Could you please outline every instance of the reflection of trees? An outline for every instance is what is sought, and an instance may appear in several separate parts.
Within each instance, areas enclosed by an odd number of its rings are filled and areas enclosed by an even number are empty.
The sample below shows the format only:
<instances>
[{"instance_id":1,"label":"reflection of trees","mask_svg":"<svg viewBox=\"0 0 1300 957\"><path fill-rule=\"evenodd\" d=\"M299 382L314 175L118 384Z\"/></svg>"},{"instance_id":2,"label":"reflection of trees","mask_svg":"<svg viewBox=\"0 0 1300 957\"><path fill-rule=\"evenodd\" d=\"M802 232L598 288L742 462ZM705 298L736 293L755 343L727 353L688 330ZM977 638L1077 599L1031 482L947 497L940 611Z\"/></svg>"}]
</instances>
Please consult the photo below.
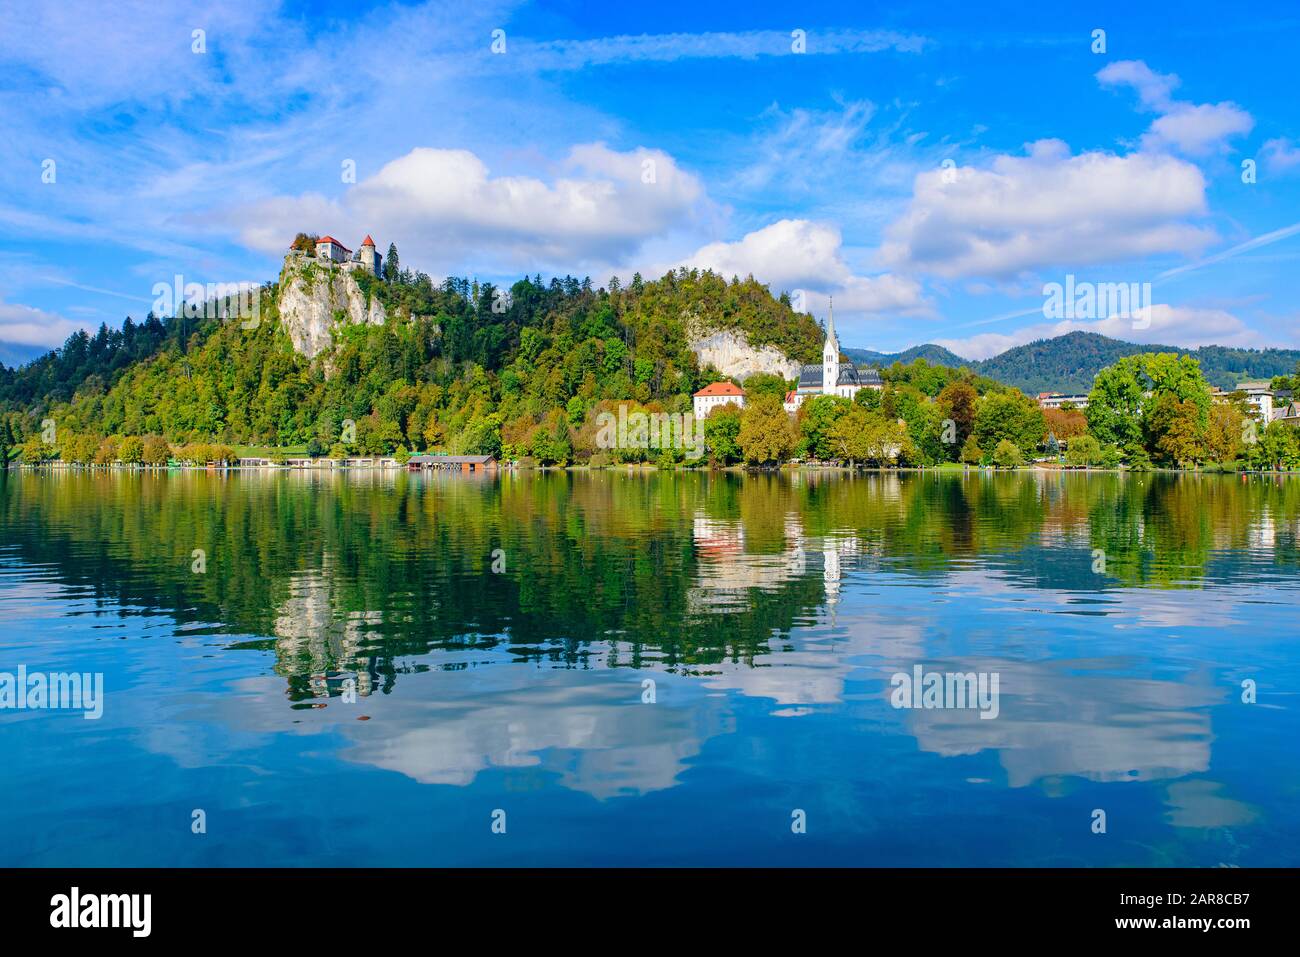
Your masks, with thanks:
<instances>
[{"instance_id":1,"label":"reflection of trees","mask_svg":"<svg viewBox=\"0 0 1300 957\"><path fill-rule=\"evenodd\" d=\"M1267 560L1294 568L1300 524L1300 482L1248 480L1219 476L878 473L864 475L570 474L429 477L397 474L211 476L201 473L161 476L102 472L11 476L0 484L0 513L11 554L132 613L166 614L185 626L205 625L245 646L272 650L295 698L338 691L338 671L355 672L359 691L390 687L400 670L430 667L429 650L507 647L520 658L585 668L593 641L607 641L604 664L698 671L725 661L750 662L799 622L822 609L841 560L867 559L893 571L932 577L995 556L1007 584L1050 588L1173 587L1203 580L1211 563ZM1093 576L1087 552L1105 550L1107 576ZM191 573L193 549L205 550L207 574ZM491 573L493 549L504 551L505 573Z\"/></svg>"}]
</instances>

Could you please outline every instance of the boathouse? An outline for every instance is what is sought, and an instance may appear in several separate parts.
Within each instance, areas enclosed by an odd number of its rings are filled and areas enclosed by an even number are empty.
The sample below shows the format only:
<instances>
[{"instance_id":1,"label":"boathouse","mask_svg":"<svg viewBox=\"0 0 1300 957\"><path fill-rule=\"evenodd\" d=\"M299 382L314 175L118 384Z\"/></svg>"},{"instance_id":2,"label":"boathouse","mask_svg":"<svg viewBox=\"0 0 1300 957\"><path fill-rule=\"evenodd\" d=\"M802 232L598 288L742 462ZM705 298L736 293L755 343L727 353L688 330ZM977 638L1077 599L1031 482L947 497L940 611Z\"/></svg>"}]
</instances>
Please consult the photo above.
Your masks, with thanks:
<instances>
[{"instance_id":1,"label":"boathouse","mask_svg":"<svg viewBox=\"0 0 1300 957\"><path fill-rule=\"evenodd\" d=\"M435 469L446 470L456 470L467 472L494 470L497 466L496 458L491 455L416 455L410 457L407 468L411 471L431 470Z\"/></svg>"}]
</instances>

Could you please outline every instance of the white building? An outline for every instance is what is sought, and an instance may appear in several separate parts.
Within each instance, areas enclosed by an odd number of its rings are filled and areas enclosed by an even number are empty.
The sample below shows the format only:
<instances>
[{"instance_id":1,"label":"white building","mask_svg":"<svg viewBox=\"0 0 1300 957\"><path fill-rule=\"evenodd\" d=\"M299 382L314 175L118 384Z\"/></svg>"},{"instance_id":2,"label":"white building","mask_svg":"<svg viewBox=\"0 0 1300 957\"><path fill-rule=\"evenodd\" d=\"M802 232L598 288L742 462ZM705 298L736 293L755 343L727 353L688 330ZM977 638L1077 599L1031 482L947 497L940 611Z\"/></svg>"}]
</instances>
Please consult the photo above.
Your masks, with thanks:
<instances>
[{"instance_id":1,"label":"white building","mask_svg":"<svg viewBox=\"0 0 1300 957\"><path fill-rule=\"evenodd\" d=\"M1245 394L1247 404L1250 406L1255 417L1266 424L1274 417L1273 408L1273 399L1274 393L1270 382L1245 382L1238 384L1237 390Z\"/></svg>"},{"instance_id":2,"label":"white building","mask_svg":"<svg viewBox=\"0 0 1300 957\"><path fill-rule=\"evenodd\" d=\"M315 255L319 259L339 264L347 271L363 269L376 276L380 276L382 271L382 256L378 254L373 239L367 234L361 245L361 249L355 254L334 237L326 235L317 240L315 247Z\"/></svg>"},{"instance_id":3,"label":"white building","mask_svg":"<svg viewBox=\"0 0 1300 957\"><path fill-rule=\"evenodd\" d=\"M317 240L316 245L316 254L317 258L330 260L337 263L341 263L350 259L351 250L346 247L340 242L332 237L327 235Z\"/></svg>"},{"instance_id":4,"label":"white building","mask_svg":"<svg viewBox=\"0 0 1300 957\"><path fill-rule=\"evenodd\" d=\"M1080 411L1088 406L1088 396L1079 394L1064 394L1051 392L1053 393L1038 393L1037 400L1041 409L1059 409L1068 403Z\"/></svg>"},{"instance_id":5,"label":"white building","mask_svg":"<svg viewBox=\"0 0 1300 957\"><path fill-rule=\"evenodd\" d=\"M695 393L693 397L693 405L694 415L697 420L705 419L715 408L732 402L739 407L743 407L744 403L745 393L742 388L729 381L711 383Z\"/></svg>"},{"instance_id":6,"label":"white building","mask_svg":"<svg viewBox=\"0 0 1300 957\"><path fill-rule=\"evenodd\" d=\"M840 345L833 329L833 304L828 315L827 332L821 365L803 365L796 391L787 394L784 405L787 410L794 413L807 398L817 395L832 395L851 399L863 388L883 389L883 383L877 369L840 361Z\"/></svg>"}]
</instances>

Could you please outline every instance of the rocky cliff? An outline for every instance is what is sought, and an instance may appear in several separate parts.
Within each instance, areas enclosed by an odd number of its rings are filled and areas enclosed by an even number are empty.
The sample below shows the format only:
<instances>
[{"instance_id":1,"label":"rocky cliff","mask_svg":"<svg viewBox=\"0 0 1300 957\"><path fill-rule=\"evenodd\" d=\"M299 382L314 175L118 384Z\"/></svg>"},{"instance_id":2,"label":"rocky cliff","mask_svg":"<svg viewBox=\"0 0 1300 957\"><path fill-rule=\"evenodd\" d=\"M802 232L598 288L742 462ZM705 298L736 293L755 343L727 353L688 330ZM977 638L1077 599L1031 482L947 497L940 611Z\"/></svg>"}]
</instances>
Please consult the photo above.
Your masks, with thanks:
<instances>
[{"instance_id":1,"label":"rocky cliff","mask_svg":"<svg viewBox=\"0 0 1300 957\"><path fill-rule=\"evenodd\" d=\"M769 345L755 348L750 345L743 332L735 330L722 331L697 329L691 332L690 346L696 355L701 368L711 364L726 376L733 376L742 380L748 376L758 372L775 373L789 379L798 377L801 367L800 363L790 359L777 349Z\"/></svg>"},{"instance_id":2,"label":"rocky cliff","mask_svg":"<svg viewBox=\"0 0 1300 957\"><path fill-rule=\"evenodd\" d=\"M382 325L387 318L384 306L376 296L367 296L353 272L335 265L327 265L311 258L291 256L286 259L280 278L278 306L280 317L296 350L309 358L314 358L333 344L332 331L337 323Z\"/></svg>"}]
</instances>

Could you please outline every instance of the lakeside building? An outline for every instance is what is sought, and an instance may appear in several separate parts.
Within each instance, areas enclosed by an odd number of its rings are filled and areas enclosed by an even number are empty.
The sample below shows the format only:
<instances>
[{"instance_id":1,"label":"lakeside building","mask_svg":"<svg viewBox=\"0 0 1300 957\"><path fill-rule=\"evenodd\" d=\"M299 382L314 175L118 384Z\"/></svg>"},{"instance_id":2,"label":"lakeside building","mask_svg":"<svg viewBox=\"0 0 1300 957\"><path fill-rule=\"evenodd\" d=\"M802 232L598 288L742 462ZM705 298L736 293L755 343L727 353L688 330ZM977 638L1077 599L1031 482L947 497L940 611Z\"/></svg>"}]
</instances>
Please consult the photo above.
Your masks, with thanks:
<instances>
[{"instance_id":1,"label":"lakeside building","mask_svg":"<svg viewBox=\"0 0 1300 957\"><path fill-rule=\"evenodd\" d=\"M1273 402L1274 394L1270 381L1249 381L1239 383L1235 390L1244 394L1246 402L1251 408L1256 418L1266 424L1274 418Z\"/></svg>"},{"instance_id":2,"label":"lakeside building","mask_svg":"<svg viewBox=\"0 0 1300 957\"><path fill-rule=\"evenodd\" d=\"M1037 396L1037 401L1040 408L1045 409L1061 409L1064 405L1069 404L1080 410L1087 407L1088 401L1088 395L1072 394L1065 394L1054 392L1040 392Z\"/></svg>"},{"instance_id":3,"label":"lakeside building","mask_svg":"<svg viewBox=\"0 0 1300 957\"><path fill-rule=\"evenodd\" d=\"M818 395L833 395L852 400L862 388L883 389L883 382L877 369L869 366L859 366L854 363L841 361L840 349L833 322L833 302L829 310L821 365L803 365L797 387L793 392L787 393L784 405L787 411L794 412L809 398Z\"/></svg>"},{"instance_id":4,"label":"lakeside building","mask_svg":"<svg viewBox=\"0 0 1300 957\"><path fill-rule=\"evenodd\" d=\"M700 420L705 418L716 408L731 402L739 407L744 407L745 393L744 389L728 381L711 383L693 394L693 410L695 419Z\"/></svg>"},{"instance_id":5,"label":"lakeside building","mask_svg":"<svg viewBox=\"0 0 1300 957\"><path fill-rule=\"evenodd\" d=\"M497 469L497 459L491 455L433 455L414 455L408 460L407 467L409 471L438 470L458 470L464 472L488 471Z\"/></svg>"}]
</instances>

